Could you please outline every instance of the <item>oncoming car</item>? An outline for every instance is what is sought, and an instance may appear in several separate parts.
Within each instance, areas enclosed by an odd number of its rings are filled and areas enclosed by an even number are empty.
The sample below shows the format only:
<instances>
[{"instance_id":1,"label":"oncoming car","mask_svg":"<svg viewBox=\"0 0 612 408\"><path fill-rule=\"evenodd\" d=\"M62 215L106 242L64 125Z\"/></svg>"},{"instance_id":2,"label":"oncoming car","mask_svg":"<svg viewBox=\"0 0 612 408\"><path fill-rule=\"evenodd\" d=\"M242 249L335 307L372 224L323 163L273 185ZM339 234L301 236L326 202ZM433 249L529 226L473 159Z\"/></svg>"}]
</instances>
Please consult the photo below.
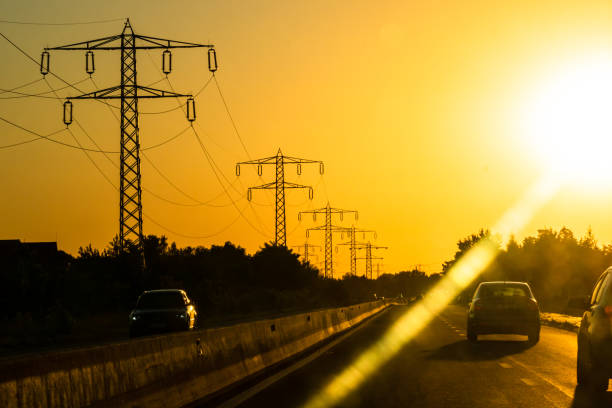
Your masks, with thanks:
<instances>
[{"instance_id":1,"label":"oncoming car","mask_svg":"<svg viewBox=\"0 0 612 408\"><path fill-rule=\"evenodd\" d=\"M129 327L130 337L174 331L189 330L193 329L196 323L197 313L196 308L183 290L177 289L164 289L160 290L152 290L143 292L139 297L135 309L129 314Z\"/></svg>"},{"instance_id":2,"label":"oncoming car","mask_svg":"<svg viewBox=\"0 0 612 408\"><path fill-rule=\"evenodd\" d=\"M609 378L612 377L612 266L600 276L595 285L591 295L585 302L585 309L578 333L577 366L577 381L579 386L590 386L597 390L605 391L608 387Z\"/></svg>"},{"instance_id":3,"label":"oncoming car","mask_svg":"<svg viewBox=\"0 0 612 408\"><path fill-rule=\"evenodd\" d=\"M523 282L498 281L494 282L483 282L477 287L468 311L467 328L467 339L472 342L477 341L477 336L481 334L516 334L527 335L529 343L535 343L539 341L540 325L539 306L528 284Z\"/></svg>"}]
</instances>

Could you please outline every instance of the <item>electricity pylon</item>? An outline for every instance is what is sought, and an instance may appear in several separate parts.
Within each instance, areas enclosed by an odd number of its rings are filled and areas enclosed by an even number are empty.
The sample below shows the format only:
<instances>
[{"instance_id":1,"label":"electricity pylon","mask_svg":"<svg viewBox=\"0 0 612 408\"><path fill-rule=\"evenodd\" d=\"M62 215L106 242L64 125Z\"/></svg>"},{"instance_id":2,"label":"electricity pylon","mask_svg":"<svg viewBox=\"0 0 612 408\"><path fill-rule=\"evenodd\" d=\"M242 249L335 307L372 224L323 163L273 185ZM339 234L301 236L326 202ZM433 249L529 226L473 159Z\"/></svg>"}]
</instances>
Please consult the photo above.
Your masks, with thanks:
<instances>
[{"instance_id":1,"label":"electricity pylon","mask_svg":"<svg viewBox=\"0 0 612 408\"><path fill-rule=\"evenodd\" d=\"M376 239L376 231L372 230L358 229L353 226L345 230L349 233L349 241L337 245L345 245L349 246L350 252L350 264L351 268L350 271L351 275L356 276L357 272L357 262L356 252L358 248L367 245L364 243L360 243L356 241L356 233L361 232L365 238L365 233L373 233Z\"/></svg>"},{"instance_id":2,"label":"electricity pylon","mask_svg":"<svg viewBox=\"0 0 612 408\"><path fill-rule=\"evenodd\" d=\"M123 250L127 242L131 242L142 250L142 242L143 238L142 225L141 178L139 153L140 149L138 115L138 99L145 98L188 97L187 104L188 120L195 121L195 107L192 95L178 93L137 85L136 50L163 49L162 62L164 66L163 72L169 74L171 65L170 48L187 48L204 47L209 48L209 70L216 71L216 56L213 45L200 44L136 35L127 19L121 34L57 47L45 48L41 60L41 73L45 74L49 72L49 50L86 50L86 71L91 75L94 71L93 50L121 50L121 84L116 86L68 98L64 105L64 121L66 125L72 123L72 106L70 99L119 99L121 104L120 113L120 164L119 245Z\"/></svg>"},{"instance_id":3,"label":"electricity pylon","mask_svg":"<svg viewBox=\"0 0 612 408\"><path fill-rule=\"evenodd\" d=\"M323 162L321 161L297 158L284 156L279 148L276 156L236 163L236 175L240 176L240 165L245 164L257 164L258 173L259 177L263 174L262 165L275 165L276 169L276 178L275 182L268 183L261 185L248 188L247 199L250 200L252 195L251 191L254 189L262 189L260 190L272 189L276 191L276 203L275 208L276 212L275 229L275 245L286 246L286 226L285 203L285 189L296 189L305 188L309 189L309 198L313 199L313 191L312 187L289 182L285 182L284 169L285 164L297 164L297 174L301 176L301 165L306 164L319 163L319 171L322 175L324 171Z\"/></svg>"},{"instance_id":4,"label":"electricity pylon","mask_svg":"<svg viewBox=\"0 0 612 408\"><path fill-rule=\"evenodd\" d=\"M369 241L363 246L357 247L356 250L361 250L366 249L366 256L355 259L364 259L366 262L366 277L372 280L372 259L377 259L382 261L383 257L372 257L372 249L389 249L385 246L380 246L372 245Z\"/></svg>"},{"instance_id":5,"label":"electricity pylon","mask_svg":"<svg viewBox=\"0 0 612 408\"><path fill-rule=\"evenodd\" d=\"M328 201L326 207L307 211L302 211L298 213L298 219L301 220L301 215L307 213L313 214L313 220L316 221L316 214L325 214L325 223L324 225L307 229L307 234L312 230L325 230L325 258L324 277L329 277L333 278L333 238L332 236L334 231L345 231L344 227L339 227L332 225L332 214L340 214L340 220L343 220L343 213L354 213L355 220L359 219L357 210L348 210L336 208L332 208Z\"/></svg>"},{"instance_id":6,"label":"electricity pylon","mask_svg":"<svg viewBox=\"0 0 612 408\"><path fill-rule=\"evenodd\" d=\"M304 260L307 264L309 261L309 257L312 256L310 255L315 256L315 254L310 252L310 250L312 247L315 251L318 247L320 249L321 247L317 245L313 245L308 243L308 241L304 241L306 242L302 245L297 245L293 247L298 248L298 250L303 248L303 254Z\"/></svg>"}]
</instances>

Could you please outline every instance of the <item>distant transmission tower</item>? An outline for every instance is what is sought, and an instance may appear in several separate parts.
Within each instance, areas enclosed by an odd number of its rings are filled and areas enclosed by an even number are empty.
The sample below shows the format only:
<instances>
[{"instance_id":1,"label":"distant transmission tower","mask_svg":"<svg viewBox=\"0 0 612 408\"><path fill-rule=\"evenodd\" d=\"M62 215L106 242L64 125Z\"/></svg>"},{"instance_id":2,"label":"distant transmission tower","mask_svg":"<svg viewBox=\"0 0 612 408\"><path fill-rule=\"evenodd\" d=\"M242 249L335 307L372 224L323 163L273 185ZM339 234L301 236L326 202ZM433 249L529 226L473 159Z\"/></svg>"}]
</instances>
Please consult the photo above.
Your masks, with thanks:
<instances>
[{"instance_id":1,"label":"distant transmission tower","mask_svg":"<svg viewBox=\"0 0 612 408\"><path fill-rule=\"evenodd\" d=\"M293 247L298 248L298 250L303 248L303 254L304 260L307 264L309 261L309 257L311 256L315 256L315 254L310 251L311 248L315 250L318 248L319 250L321 246L309 244L307 240L303 245L297 245Z\"/></svg>"},{"instance_id":2,"label":"distant transmission tower","mask_svg":"<svg viewBox=\"0 0 612 408\"><path fill-rule=\"evenodd\" d=\"M341 221L343 218L343 214L348 213L354 213L355 220L359 219L357 210L348 210L336 208L332 208L328 201L326 207L307 211L301 211L298 215L298 219L301 219L301 215L309 213L313 214L313 220L316 221L317 214L325 214L325 224L320 226L307 229L307 236L310 230L325 230L325 258L324 277L328 277L333 278L333 232L341 232L346 230L345 228L332 225L332 214L339 214Z\"/></svg>"},{"instance_id":3,"label":"distant transmission tower","mask_svg":"<svg viewBox=\"0 0 612 408\"><path fill-rule=\"evenodd\" d=\"M86 50L86 72L92 75L95 69L93 50L121 50L121 85L68 98L64 105L64 124L69 125L72 121L72 104L69 100L78 99L117 99L121 101L120 157L119 244L122 250L129 241L141 249L143 237L142 225L141 177L139 153L140 149L138 115L138 99L147 98L187 97L187 119L192 122L195 120L195 103L192 95L178 93L137 85L136 50L163 49L162 58L163 72L167 75L171 72L172 58L170 49L204 47L209 48L208 53L209 70L214 73L217 69L216 53L212 45L207 45L136 35L127 19L122 33L118 35L61 46L44 49L41 59L41 71L43 75L49 73L49 50Z\"/></svg>"},{"instance_id":4,"label":"distant transmission tower","mask_svg":"<svg viewBox=\"0 0 612 408\"><path fill-rule=\"evenodd\" d=\"M364 238L366 233L373 233L376 239L376 232L373 230L358 229L353 226L345 230L349 233L349 241L339 244L340 245L345 245L349 246L350 252L350 264L351 268L350 271L351 275L356 276L357 274L357 260L356 253L359 248L368 244L356 242L356 233L363 233Z\"/></svg>"},{"instance_id":5,"label":"distant transmission tower","mask_svg":"<svg viewBox=\"0 0 612 408\"><path fill-rule=\"evenodd\" d=\"M366 263L366 277L372 280L372 260L374 259L381 260L385 258L381 257L372 257L372 249L389 249L385 246L378 246L372 245L369 241L364 245L355 249L360 250L366 249L366 257L355 258L358 259L364 259ZM378 270L377 273L378 275Z\"/></svg>"},{"instance_id":6,"label":"distant transmission tower","mask_svg":"<svg viewBox=\"0 0 612 408\"><path fill-rule=\"evenodd\" d=\"M309 189L309 198L313 199L313 191L312 187L289 182L285 182L284 169L285 164L297 164L297 174L301 175L301 165L306 164L319 163L319 171L322 175L324 170L323 161L311 160L291 157L283 155L279 148L276 156L236 163L236 174L240 176L240 165L247 164L257 164L258 175L261 176L263 172L262 165L276 165L276 180L273 182L253 187L249 187L247 194L248 201L252 195L251 191L254 189L270 189L276 191L276 201L275 242L276 245L286 246L286 225L285 202L285 189L296 189L305 188Z\"/></svg>"}]
</instances>

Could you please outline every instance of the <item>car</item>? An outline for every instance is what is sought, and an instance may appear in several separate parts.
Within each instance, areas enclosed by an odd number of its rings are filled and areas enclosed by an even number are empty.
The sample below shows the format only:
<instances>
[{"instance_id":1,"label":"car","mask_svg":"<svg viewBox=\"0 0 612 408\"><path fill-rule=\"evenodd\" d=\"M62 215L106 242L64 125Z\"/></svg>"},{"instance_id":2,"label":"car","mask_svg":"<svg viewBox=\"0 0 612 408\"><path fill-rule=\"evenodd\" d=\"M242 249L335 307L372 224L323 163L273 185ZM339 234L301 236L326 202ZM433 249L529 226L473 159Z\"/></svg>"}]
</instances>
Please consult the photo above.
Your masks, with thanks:
<instances>
[{"instance_id":1,"label":"car","mask_svg":"<svg viewBox=\"0 0 612 408\"><path fill-rule=\"evenodd\" d=\"M577 381L579 386L587 386L597 390L605 391L608 387L609 380L612 376L612 271L611 266L600 275L594 286L590 296L584 300L584 311L577 338Z\"/></svg>"},{"instance_id":2,"label":"car","mask_svg":"<svg viewBox=\"0 0 612 408\"><path fill-rule=\"evenodd\" d=\"M540 331L540 323L539 306L528 284L524 282L498 281L480 283L475 292L469 307L467 321L467 339L471 342L476 342L479 334L516 334L527 335L529 343L534 344L539 341Z\"/></svg>"},{"instance_id":3,"label":"car","mask_svg":"<svg viewBox=\"0 0 612 408\"><path fill-rule=\"evenodd\" d=\"M197 314L196 307L188 297L185 291L180 289L162 289L158 290L151 290L143 292L138 299L135 308L131 312L129 316L129 329L130 337L136 337L149 334L156 334L173 331L190 330L195 329Z\"/></svg>"}]
</instances>

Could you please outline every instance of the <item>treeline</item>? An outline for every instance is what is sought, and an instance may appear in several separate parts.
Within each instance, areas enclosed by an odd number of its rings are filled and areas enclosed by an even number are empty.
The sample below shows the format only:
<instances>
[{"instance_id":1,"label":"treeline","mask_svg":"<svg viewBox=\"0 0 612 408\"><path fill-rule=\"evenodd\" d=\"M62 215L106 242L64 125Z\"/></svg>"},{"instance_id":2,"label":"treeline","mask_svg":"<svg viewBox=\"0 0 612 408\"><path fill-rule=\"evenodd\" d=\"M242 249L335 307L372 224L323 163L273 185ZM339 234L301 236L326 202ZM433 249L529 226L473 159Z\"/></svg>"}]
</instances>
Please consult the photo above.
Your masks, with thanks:
<instances>
[{"instance_id":1,"label":"treeline","mask_svg":"<svg viewBox=\"0 0 612 408\"><path fill-rule=\"evenodd\" d=\"M128 312L134 305L139 294L146 290L162 288L184 288L197 305L202 323L213 322L218 323L235 318L260 314L272 315L328 307L342 306L373 300L377 297L413 297L425 292L435 279L417 270L393 275L382 275L376 280L346 275L341 279L325 279L315 267L300 260L298 255L285 247L266 244L252 255L246 253L245 249L228 242L220 246L178 248L175 243L169 244L165 236L148 235L144 240L144 266L136 247L121 251L115 239L102 251L89 246L80 248L76 257L59 251L55 257L42 262L26 251L19 252L9 259L0 260L0 285L3 289L0 308L0 318L5 322L25 319L37 327L41 321L50 331L71 332L71 322L106 313Z\"/></svg>"},{"instance_id":2,"label":"treeline","mask_svg":"<svg viewBox=\"0 0 612 408\"><path fill-rule=\"evenodd\" d=\"M612 245L599 246L590 229L583 237L578 238L567 228L562 228L558 231L551 229L540 229L536 236L529 236L519 242L512 238L503 248L495 236L491 236L487 230L482 230L457 242L458 250L453 259L442 266L445 272L474 245L485 237L497 245L498 255L477 281L461 294L460 299L465 302L471 297L475 288L479 282L493 280L512 280L529 282L544 311L565 312L571 301L589 294L597 278L607 267L612 265Z\"/></svg>"}]
</instances>

